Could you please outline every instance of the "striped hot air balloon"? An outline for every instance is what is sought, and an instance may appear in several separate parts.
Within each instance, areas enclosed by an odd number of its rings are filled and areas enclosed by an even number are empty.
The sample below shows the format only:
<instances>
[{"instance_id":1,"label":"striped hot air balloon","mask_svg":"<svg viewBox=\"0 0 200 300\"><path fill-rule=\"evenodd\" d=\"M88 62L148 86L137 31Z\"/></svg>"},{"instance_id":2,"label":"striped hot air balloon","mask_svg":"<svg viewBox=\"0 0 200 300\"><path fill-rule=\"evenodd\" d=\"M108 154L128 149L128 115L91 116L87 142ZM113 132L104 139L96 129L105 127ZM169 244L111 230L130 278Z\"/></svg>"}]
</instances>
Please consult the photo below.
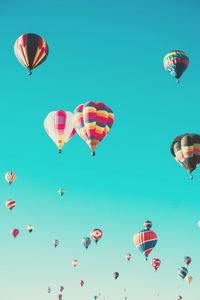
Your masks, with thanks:
<instances>
[{"instance_id":1,"label":"striped hot air balloon","mask_svg":"<svg viewBox=\"0 0 200 300\"><path fill-rule=\"evenodd\" d=\"M73 259L72 262L72 266L75 267L78 265L78 260L77 259Z\"/></svg>"},{"instance_id":2,"label":"striped hot air balloon","mask_svg":"<svg viewBox=\"0 0 200 300\"><path fill-rule=\"evenodd\" d=\"M103 140L110 130L113 124L114 120L114 115L112 111L109 107L102 103L89 101L84 104L80 104L75 110L74 115L74 126L79 136L87 143L91 150L91 155L94 156L96 152L94 151L101 141Z\"/></svg>"},{"instance_id":3,"label":"striped hot air balloon","mask_svg":"<svg viewBox=\"0 0 200 300\"><path fill-rule=\"evenodd\" d=\"M5 176L6 181L11 185L16 179L16 173L10 171L6 173Z\"/></svg>"},{"instance_id":4,"label":"striped hot air balloon","mask_svg":"<svg viewBox=\"0 0 200 300\"><path fill-rule=\"evenodd\" d=\"M164 57L163 62L165 70L166 70L173 76L174 76L177 82L178 84L180 80L179 80L183 73L187 68L189 64L189 58L187 54L183 51L179 50L174 50L169 53Z\"/></svg>"},{"instance_id":5,"label":"striped hot air balloon","mask_svg":"<svg viewBox=\"0 0 200 300\"><path fill-rule=\"evenodd\" d=\"M73 126L73 113L72 113L68 111L58 110L60 111L54 111L49 113L44 121L44 126L45 130L49 136L54 142L57 146L60 154L62 151L63 146L70 140L75 133L76 132Z\"/></svg>"},{"instance_id":6,"label":"striped hot air balloon","mask_svg":"<svg viewBox=\"0 0 200 300\"><path fill-rule=\"evenodd\" d=\"M87 250L91 243L91 241L90 237L84 237L82 241L82 243L86 250Z\"/></svg>"},{"instance_id":7,"label":"striped hot air balloon","mask_svg":"<svg viewBox=\"0 0 200 300\"><path fill-rule=\"evenodd\" d=\"M11 199L10 199L6 201L6 207L10 210L12 210L16 205L16 201L15 201Z\"/></svg>"},{"instance_id":8,"label":"striped hot air balloon","mask_svg":"<svg viewBox=\"0 0 200 300\"><path fill-rule=\"evenodd\" d=\"M41 64L45 61L48 55L49 49L48 51L48 46L46 42L43 38L36 34L31 33L27 33L20 36L16 41L14 45L14 52L19 62L30 71L27 73L30 75L32 74L31 70L35 68Z\"/></svg>"},{"instance_id":9,"label":"striped hot air balloon","mask_svg":"<svg viewBox=\"0 0 200 300\"><path fill-rule=\"evenodd\" d=\"M134 243L137 248L145 255L147 261L148 257L148 256L154 248L157 243L158 237L157 239L157 234L153 231L149 229L146 226L146 229L140 231L134 235L133 240Z\"/></svg>"},{"instance_id":10,"label":"striped hot air balloon","mask_svg":"<svg viewBox=\"0 0 200 300\"><path fill-rule=\"evenodd\" d=\"M178 270L178 275L182 278L184 279L187 275L188 273L188 269L184 267L180 267Z\"/></svg>"},{"instance_id":11,"label":"striped hot air balloon","mask_svg":"<svg viewBox=\"0 0 200 300\"><path fill-rule=\"evenodd\" d=\"M158 271L156 270L160 267L161 263L160 259L154 258L153 258L151 263L155 271Z\"/></svg>"},{"instance_id":12,"label":"striped hot air balloon","mask_svg":"<svg viewBox=\"0 0 200 300\"><path fill-rule=\"evenodd\" d=\"M103 234L102 230L98 229L95 229L91 231L91 232L90 234L91 238L95 241L96 245L101 238Z\"/></svg>"},{"instance_id":13,"label":"striped hot air balloon","mask_svg":"<svg viewBox=\"0 0 200 300\"><path fill-rule=\"evenodd\" d=\"M193 177L192 173L200 162L200 135L194 134L182 134L184 135L177 136L172 143L171 148L171 152L172 154L175 158L177 162L187 170L190 174L190 178L192 179Z\"/></svg>"}]
</instances>

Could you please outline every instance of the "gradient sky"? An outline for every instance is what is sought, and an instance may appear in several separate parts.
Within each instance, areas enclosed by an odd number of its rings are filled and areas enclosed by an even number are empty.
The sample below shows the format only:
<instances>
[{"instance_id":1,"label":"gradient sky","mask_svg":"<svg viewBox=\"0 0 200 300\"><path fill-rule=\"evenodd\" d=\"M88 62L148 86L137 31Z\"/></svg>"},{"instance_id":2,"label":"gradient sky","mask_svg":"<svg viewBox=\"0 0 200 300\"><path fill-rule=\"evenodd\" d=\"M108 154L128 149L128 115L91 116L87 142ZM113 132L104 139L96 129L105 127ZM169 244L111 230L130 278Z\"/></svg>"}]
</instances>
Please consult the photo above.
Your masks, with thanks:
<instances>
[{"instance_id":1,"label":"gradient sky","mask_svg":"<svg viewBox=\"0 0 200 300\"><path fill-rule=\"evenodd\" d=\"M128 300L176 300L179 294L186 300L199 300L200 268L199 254L200 230L196 224L200 217L200 173L198 169L194 172L194 180L190 182L188 173L176 163L170 153L169 148L174 136L188 132L200 133L200 123L199 119L200 103L199 77L200 23L198 1L174 0L164 1L106 0L63 0L5 1L0 2L0 76L1 80L0 97L1 101L0 136L1 141L0 170L0 300L55 300L59 285L65 285L63 300L91 300L97 292L102 294L101 300L123 300L123 288L127 289ZM43 122L48 112L60 109L73 111L77 105L90 100L104 102L115 112L115 122L107 138L98 146L95 157L91 157L89 148L77 135L64 147L62 155L57 155L57 148L44 131ZM46 39L49 46L49 58L29 76L14 56L13 45L18 36L29 32L38 34ZM142 229L145 219L150 219L153 223L152 229L158 233L159 242L149 258L158 257L163 261L157 274L132 243L133 234ZM163 68L162 60L165 54L174 49L186 50L190 58L190 66L183 76L179 85ZM93 242L87 252L81 244L81 239L95 227L103 229L104 235L97 247ZM177 267L184 266L183 259L187 254L193 258L188 270L194 279L190 286L177 275ZM17 181L10 188L4 178L4 174L10 170L17 172ZM4 203L10 198L16 199L17 207L10 213ZM15 227L19 228L21 233L14 241L9 231ZM30 235L25 229L28 224L33 224L36 230ZM77 258L80 262L75 271L71 265L71 260ZM123 256L130 251L134 258L128 263ZM60 245L55 249L51 243L55 238L60 240ZM65 188L65 195L61 198L56 191L60 188ZM115 282L112 274L116 271L121 274ZM86 285L80 289L79 282L82 278ZM52 294L46 293L49 285L52 289Z\"/></svg>"}]
</instances>

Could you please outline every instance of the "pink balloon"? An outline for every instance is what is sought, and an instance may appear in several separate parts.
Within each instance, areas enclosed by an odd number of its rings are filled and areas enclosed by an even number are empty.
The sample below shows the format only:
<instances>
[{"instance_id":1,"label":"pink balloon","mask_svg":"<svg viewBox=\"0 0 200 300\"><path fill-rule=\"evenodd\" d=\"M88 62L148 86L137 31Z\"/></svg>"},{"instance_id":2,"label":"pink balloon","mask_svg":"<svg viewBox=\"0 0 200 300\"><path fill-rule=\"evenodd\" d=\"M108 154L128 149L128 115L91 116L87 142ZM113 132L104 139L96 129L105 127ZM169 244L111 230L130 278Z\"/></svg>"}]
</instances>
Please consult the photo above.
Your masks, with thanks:
<instances>
[{"instance_id":1,"label":"pink balloon","mask_svg":"<svg viewBox=\"0 0 200 300\"><path fill-rule=\"evenodd\" d=\"M12 235L15 239L19 233L19 229L15 228L16 229L12 229L11 232Z\"/></svg>"},{"instance_id":2,"label":"pink balloon","mask_svg":"<svg viewBox=\"0 0 200 300\"><path fill-rule=\"evenodd\" d=\"M82 280L80 280L80 282L81 288L84 284L84 281Z\"/></svg>"}]
</instances>

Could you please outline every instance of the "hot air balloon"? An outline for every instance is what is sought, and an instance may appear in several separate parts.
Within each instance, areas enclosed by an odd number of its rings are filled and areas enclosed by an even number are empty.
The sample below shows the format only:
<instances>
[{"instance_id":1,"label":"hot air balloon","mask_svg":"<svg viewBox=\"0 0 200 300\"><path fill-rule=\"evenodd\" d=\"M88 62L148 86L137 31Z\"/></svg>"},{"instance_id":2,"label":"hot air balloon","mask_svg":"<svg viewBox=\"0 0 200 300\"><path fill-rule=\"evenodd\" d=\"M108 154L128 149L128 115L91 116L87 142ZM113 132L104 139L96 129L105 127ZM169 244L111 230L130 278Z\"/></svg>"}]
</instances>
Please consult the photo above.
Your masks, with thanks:
<instances>
[{"instance_id":1,"label":"hot air balloon","mask_svg":"<svg viewBox=\"0 0 200 300\"><path fill-rule=\"evenodd\" d=\"M118 272L114 272L113 275L113 276L115 280L119 277L119 273Z\"/></svg>"},{"instance_id":2,"label":"hot air balloon","mask_svg":"<svg viewBox=\"0 0 200 300\"><path fill-rule=\"evenodd\" d=\"M183 299L182 296L179 295L177 299L178 300L182 300Z\"/></svg>"},{"instance_id":3,"label":"hot air balloon","mask_svg":"<svg viewBox=\"0 0 200 300\"><path fill-rule=\"evenodd\" d=\"M6 173L5 176L6 181L11 185L16 179L16 173L10 171Z\"/></svg>"},{"instance_id":4,"label":"hot air balloon","mask_svg":"<svg viewBox=\"0 0 200 300\"><path fill-rule=\"evenodd\" d=\"M46 132L56 145L59 149L59 153L63 152L62 151L63 146L70 140L75 133L76 132L73 126L73 115L71 112L67 111L60 110L58 111L53 111L49 113L44 121L44 127Z\"/></svg>"},{"instance_id":5,"label":"hot air balloon","mask_svg":"<svg viewBox=\"0 0 200 300\"><path fill-rule=\"evenodd\" d=\"M73 260L72 261L72 266L75 267L78 265L78 261L79 260L75 259Z\"/></svg>"},{"instance_id":6,"label":"hot air balloon","mask_svg":"<svg viewBox=\"0 0 200 300\"><path fill-rule=\"evenodd\" d=\"M193 278L191 275L187 275L185 278L186 281L190 284L192 282Z\"/></svg>"},{"instance_id":7,"label":"hot air balloon","mask_svg":"<svg viewBox=\"0 0 200 300\"><path fill-rule=\"evenodd\" d=\"M74 126L78 134L88 145L91 150L91 155L94 156L95 154L95 150L99 143L103 140L110 130L113 124L114 120L114 115L111 109L104 104L99 102L95 102L89 101L84 104L80 104L75 110L74 115Z\"/></svg>"},{"instance_id":8,"label":"hot air balloon","mask_svg":"<svg viewBox=\"0 0 200 300\"><path fill-rule=\"evenodd\" d=\"M30 75L32 74L31 70L35 68L41 64L45 61L48 55L48 46L45 40L41 37L36 34L28 33L20 36L16 41L14 45L14 52L18 60L24 67L28 69L28 74Z\"/></svg>"},{"instance_id":9,"label":"hot air balloon","mask_svg":"<svg viewBox=\"0 0 200 300\"><path fill-rule=\"evenodd\" d=\"M196 134L182 134L184 135L177 136L174 140L171 146L171 152L172 154L175 158L178 163L182 166L190 173L190 178L192 179L193 178L192 173L200 162L200 136Z\"/></svg>"},{"instance_id":10,"label":"hot air balloon","mask_svg":"<svg viewBox=\"0 0 200 300\"><path fill-rule=\"evenodd\" d=\"M187 275L188 273L188 269L184 267L180 267L178 270L178 275L184 279Z\"/></svg>"},{"instance_id":11,"label":"hot air balloon","mask_svg":"<svg viewBox=\"0 0 200 300\"><path fill-rule=\"evenodd\" d=\"M180 50L174 50L166 55L163 60L164 68L173 76L174 76L178 84L180 80L179 80L183 73L187 68L189 64L189 59L188 55L184 52Z\"/></svg>"},{"instance_id":12,"label":"hot air balloon","mask_svg":"<svg viewBox=\"0 0 200 300\"><path fill-rule=\"evenodd\" d=\"M191 258L189 256L185 256L184 259L185 264L188 266L191 262Z\"/></svg>"},{"instance_id":13,"label":"hot air balloon","mask_svg":"<svg viewBox=\"0 0 200 300\"><path fill-rule=\"evenodd\" d=\"M15 239L17 237L20 231L18 230L20 229L15 228L11 230L11 234Z\"/></svg>"},{"instance_id":14,"label":"hot air balloon","mask_svg":"<svg viewBox=\"0 0 200 300\"><path fill-rule=\"evenodd\" d=\"M161 262L160 259L154 258L153 258L151 263L155 271L157 271L157 270L160 266Z\"/></svg>"},{"instance_id":15,"label":"hot air balloon","mask_svg":"<svg viewBox=\"0 0 200 300\"><path fill-rule=\"evenodd\" d=\"M94 298L94 300L98 299L98 296L95 295Z\"/></svg>"},{"instance_id":16,"label":"hot air balloon","mask_svg":"<svg viewBox=\"0 0 200 300\"><path fill-rule=\"evenodd\" d=\"M63 292L64 288L65 287L61 285L59 291L60 289L61 294Z\"/></svg>"},{"instance_id":17,"label":"hot air balloon","mask_svg":"<svg viewBox=\"0 0 200 300\"><path fill-rule=\"evenodd\" d=\"M16 201L15 201L11 199L10 199L6 201L6 207L10 210L12 210L16 205Z\"/></svg>"},{"instance_id":18,"label":"hot air balloon","mask_svg":"<svg viewBox=\"0 0 200 300\"><path fill-rule=\"evenodd\" d=\"M63 295L59 293L58 296L58 300L63 300Z\"/></svg>"},{"instance_id":19,"label":"hot air balloon","mask_svg":"<svg viewBox=\"0 0 200 300\"><path fill-rule=\"evenodd\" d=\"M131 253L127 253L125 256L125 258L129 261L130 260L132 256Z\"/></svg>"},{"instance_id":20,"label":"hot air balloon","mask_svg":"<svg viewBox=\"0 0 200 300\"><path fill-rule=\"evenodd\" d=\"M59 240L55 239L52 241L52 242L55 248L56 247L59 245Z\"/></svg>"},{"instance_id":21,"label":"hot air balloon","mask_svg":"<svg viewBox=\"0 0 200 300\"><path fill-rule=\"evenodd\" d=\"M82 280L80 280L80 286L83 287L84 283L84 281Z\"/></svg>"},{"instance_id":22,"label":"hot air balloon","mask_svg":"<svg viewBox=\"0 0 200 300\"><path fill-rule=\"evenodd\" d=\"M157 239L157 235L154 231L150 230L149 224L150 224L150 222L152 227L152 223L149 221L144 222L144 227L145 225L146 229L140 231L134 235L133 240L134 243L139 250L145 255L147 261L148 257L148 256L154 248L157 243L158 237ZM149 222L147 223L145 222Z\"/></svg>"},{"instance_id":23,"label":"hot air balloon","mask_svg":"<svg viewBox=\"0 0 200 300\"><path fill-rule=\"evenodd\" d=\"M27 227L26 228L29 233L30 233L34 230L34 226L32 225L27 225Z\"/></svg>"},{"instance_id":24,"label":"hot air balloon","mask_svg":"<svg viewBox=\"0 0 200 300\"><path fill-rule=\"evenodd\" d=\"M65 189L59 189L58 192L60 195L61 196L63 196L65 191L63 190Z\"/></svg>"},{"instance_id":25,"label":"hot air balloon","mask_svg":"<svg viewBox=\"0 0 200 300\"><path fill-rule=\"evenodd\" d=\"M101 238L103 234L102 230L98 229L95 229L91 231L91 232L90 234L91 238L95 241L96 245Z\"/></svg>"},{"instance_id":26,"label":"hot air balloon","mask_svg":"<svg viewBox=\"0 0 200 300\"><path fill-rule=\"evenodd\" d=\"M52 288L48 287L48 293L51 293L51 289Z\"/></svg>"},{"instance_id":27,"label":"hot air balloon","mask_svg":"<svg viewBox=\"0 0 200 300\"><path fill-rule=\"evenodd\" d=\"M91 241L90 237L84 237L82 241L83 245L86 249L87 250L91 243Z\"/></svg>"}]
</instances>

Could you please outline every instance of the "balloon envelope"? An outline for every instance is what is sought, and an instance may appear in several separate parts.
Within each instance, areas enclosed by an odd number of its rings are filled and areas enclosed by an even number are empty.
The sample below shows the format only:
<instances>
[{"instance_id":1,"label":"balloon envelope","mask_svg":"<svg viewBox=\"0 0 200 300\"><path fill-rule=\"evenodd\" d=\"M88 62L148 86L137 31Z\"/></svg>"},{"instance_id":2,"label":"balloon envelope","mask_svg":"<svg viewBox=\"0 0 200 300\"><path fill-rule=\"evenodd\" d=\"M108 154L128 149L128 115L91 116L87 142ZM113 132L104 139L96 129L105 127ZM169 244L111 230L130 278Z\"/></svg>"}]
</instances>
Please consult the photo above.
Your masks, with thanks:
<instances>
[{"instance_id":1,"label":"balloon envelope","mask_svg":"<svg viewBox=\"0 0 200 300\"><path fill-rule=\"evenodd\" d=\"M48 46L46 42L43 38L36 34L31 33L27 33L20 36L16 41L14 45L14 52L18 60L23 66L29 70L29 75L31 75L31 70L35 68L41 64L45 61L48 55L48 50L49 52Z\"/></svg>"},{"instance_id":2,"label":"balloon envelope","mask_svg":"<svg viewBox=\"0 0 200 300\"><path fill-rule=\"evenodd\" d=\"M11 185L16 179L16 173L15 173L11 171L10 171L6 173L5 176L6 181Z\"/></svg>"},{"instance_id":3,"label":"balloon envelope","mask_svg":"<svg viewBox=\"0 0 200 300\"><path fill-rule=\"evenodd\" d=\"M100 240L103 234L102 230L98 229L95 229L91 231L90 235L91 237L95 242L96 243Z\"/></svg>"},{"instance_id":4,"label":"balloon envelope","mask_svg":"<svg viewBox=\"0 0 200 300\"><path fill-rule=\"evenodd\" d=\"M16 205L16 201L15 201L11 199L10 199L6 201L6 207L10 210L12 210Z\"/></svg>"},{"instance_id":5,"label":"balloon envelope","mask_svg":"<svg viewBox=\"0 0 200 300\"><path fill-rule=\"evenodd\" d=\"M95 155L94 151L100 142L103 140L110 130L113 124L114 120L114 115L112 111L109 107L102 103L89 101L84 104L80 104L74 111L74 126L79 136L85 141L92 151L90 154Z\"/></svg>"},{"instance_id":6,"label":"balloon envelope","mask_svg":"<svg viewBox=\"0 0 200 300\"><path fill-rule=\"evenodd\" d=\"M52 242L55 248L56 247L59 245L59 240L55 239L52 241Z\"/></svg>"},{"instance_id":7,"label":"balloon envelope","mask_svg":"<svg viewBox=\"0 0 200 300\"><path fill-rule=\"evenodd\" d=\"M173 76L174 76L177 81L178 82L183 73L187 68L189 64L189 58L187 54L184 51L180 50L174 50L166 55L163 60L164 68Z\"/></svg>"},{"instance_id":8,"label":"balloon envelope","mask_svg":"<svg viewBox=\"0 0 200 300\"><path fill-rule=\"evenodd\" d=\"M200 135L194 134L186 134L188 133L181 135L176 137L172 143L171 148L171 152L177 162L183 167L191 174L195 169L200 162ZM192 174L191 176L190 174L191 178L192 180Z\"/></svg>"},{"instance_id":9,"label":"balloon envelope","mask_svg":"<svg viewBox=\"0 0 200 300\"><path fill-rule=\"evenodd\" d=\"M84 237L82 241L83 245L87 250L90 245L91 243L91 241L90 237Z\"/></svg>"},{"instance_id":10,"label":"balloon envelope","mask_svg":"<svg viewBox=\"0 0 200 300\"><path fill-rule=\"evenodd\" d=\"M49 113L44 121L44 127L46 132L56 145L59 149L59 153L63 152L62 151L63 146L70 140L75 133L76 132L73 126L73 113L72 113L68 111L59 110L57 111L53 111Z\"/></svg>"},{"instance_id":11,"label":"balloon envelope","mask_svg":"<svg viewBox=\"0 0 200 300\"><path fill-rule=\"evenodd\" d=\"M180 267L178 270L178 275L182 278L184 279L187 275L188 273L188 269L184 267Z\"/></svg>"},{"instance_id":12,"label":"balloon envelope","mask_svg":"<svg viewBox=\"0 0 200 300\"><path fill-rule=\"evenodd\" d=\"M20 231L18 230L20 229L15 228L11 230L11 234L15 239L17 237Z\"/></svg>"}]
</instances>

